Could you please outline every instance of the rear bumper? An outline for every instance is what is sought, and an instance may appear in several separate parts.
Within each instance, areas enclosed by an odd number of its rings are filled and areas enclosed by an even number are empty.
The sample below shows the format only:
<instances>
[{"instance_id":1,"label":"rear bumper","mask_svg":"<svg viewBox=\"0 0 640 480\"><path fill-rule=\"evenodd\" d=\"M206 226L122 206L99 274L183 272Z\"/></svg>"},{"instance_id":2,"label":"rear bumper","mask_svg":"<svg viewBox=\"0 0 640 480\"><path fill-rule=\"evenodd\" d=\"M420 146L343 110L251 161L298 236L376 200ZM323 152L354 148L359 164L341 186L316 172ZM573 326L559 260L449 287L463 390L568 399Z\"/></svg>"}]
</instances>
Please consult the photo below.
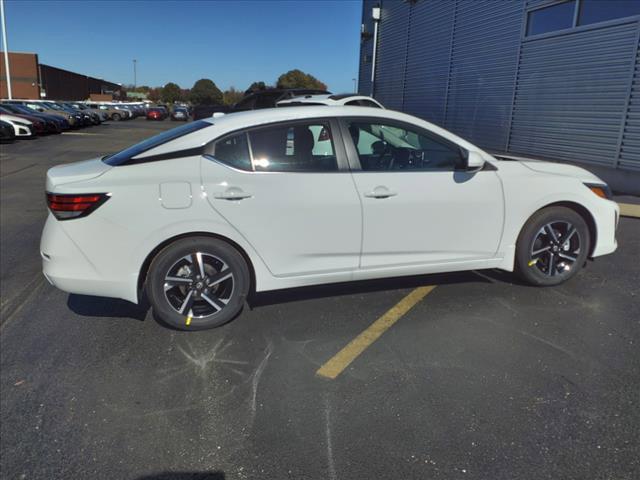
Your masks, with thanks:
<instances>
[{"instance_id":1,"label":"rear bumper","mask_svg":"<svg viewBox=\"0 0 640 480\"><path fill-rule=\"evenodd\" d=\"M52 285L67 293L120 298L137 303L136 287L137 277L127 278L125 273L124 278L108 278L98 272L95 267L80 249L66 233L62 224L49 214L43 231L40 248L44 276Z\"/></svg>"}]
</instances>

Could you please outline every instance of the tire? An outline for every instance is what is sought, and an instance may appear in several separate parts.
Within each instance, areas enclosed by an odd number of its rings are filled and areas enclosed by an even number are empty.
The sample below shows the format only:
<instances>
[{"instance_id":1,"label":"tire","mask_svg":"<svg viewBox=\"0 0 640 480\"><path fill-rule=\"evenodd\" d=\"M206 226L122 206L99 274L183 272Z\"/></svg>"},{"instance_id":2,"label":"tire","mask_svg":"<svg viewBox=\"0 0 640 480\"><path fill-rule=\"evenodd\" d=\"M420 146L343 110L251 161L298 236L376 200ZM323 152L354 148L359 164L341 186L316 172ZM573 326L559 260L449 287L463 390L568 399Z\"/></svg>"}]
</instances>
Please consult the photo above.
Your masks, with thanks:
<instances>
[{"instance_id":1,"label":"tire","mask_svg":"<svg viewBox=\"0 0 640 480\"><path fill-rule=\"evenodd\" d=\"M536 212L523 227L516 244L515 270L519 277L527 283L536 286L549 286L558 285L575 276L585 263L590 249L590 233L586 222L582 216L573 210L565 207L549 207Z\"/></svg>"},{"instance_id":2,"label":"tire","mask_svg":"<svg viewBox=\"0 0 640 480\"><path fill-rule=\"evenodd\" d=\"M242 310L250 285L250 277L248 265L241 254L233 247L224 241L207 237L190 237L176 241L165 248L156 256L151 264L147 277L146 290L150 303L157 318L169 326L181 330L202 330L217 327L230 321ZM204 280L200 268L200 261L204 270ZM207 284L206 279L217 282Z\"/></svg>"},{"instance_id":3,"label":"tire","mask_svg":"<svg viewBox=\"0 0 640 480\"><path fill-rule=\"evenodd\" d=\"M114 121L121 121L122 118L120 114L116 113L113 113L111 119Z\"/></svg>"}]
</instances>

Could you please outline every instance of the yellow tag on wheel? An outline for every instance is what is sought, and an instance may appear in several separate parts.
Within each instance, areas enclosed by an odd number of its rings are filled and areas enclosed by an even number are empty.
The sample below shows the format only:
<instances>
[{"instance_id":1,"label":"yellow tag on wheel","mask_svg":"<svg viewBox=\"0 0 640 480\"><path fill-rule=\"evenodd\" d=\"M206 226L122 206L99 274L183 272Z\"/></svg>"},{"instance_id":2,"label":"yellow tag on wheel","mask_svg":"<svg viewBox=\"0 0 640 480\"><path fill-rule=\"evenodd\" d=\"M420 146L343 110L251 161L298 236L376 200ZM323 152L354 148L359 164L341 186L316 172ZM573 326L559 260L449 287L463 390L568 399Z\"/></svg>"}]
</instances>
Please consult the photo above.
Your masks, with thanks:
<instances>
[{"instance_id":1,"label":"yellow tag on wheel","mask_svg":"<svg viewBox=\"0 0 640 480\"><path fill-rule=\"evenodd\" d=\"M533 259L535 260L532 260L528 262L528 266L531 267L535 265L537 263L538 259Z\"/></svg>"},{"instance_id":2,"label":"yellow tag on wheel","mask_svg":"<svg viewBox=\"0 0 640 480\"><path fill-rule=\"evenodd\" d=\"M193 317L189 316L186 319L186 325L189 326L191 322L192 318Z\"/></svg>"}]
</instances>

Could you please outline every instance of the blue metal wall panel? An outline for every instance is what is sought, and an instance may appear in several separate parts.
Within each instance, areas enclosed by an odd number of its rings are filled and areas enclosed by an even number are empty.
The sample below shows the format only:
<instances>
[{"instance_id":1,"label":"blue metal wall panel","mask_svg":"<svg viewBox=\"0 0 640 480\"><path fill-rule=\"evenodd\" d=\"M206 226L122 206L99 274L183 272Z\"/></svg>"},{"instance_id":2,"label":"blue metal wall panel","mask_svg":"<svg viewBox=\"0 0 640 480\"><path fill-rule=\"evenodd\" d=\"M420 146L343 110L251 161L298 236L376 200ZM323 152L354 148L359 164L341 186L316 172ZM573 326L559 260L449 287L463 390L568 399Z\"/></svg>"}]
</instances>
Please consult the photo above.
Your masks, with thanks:
<instances>
[{"instance_id":1,"label":"blue metal wall panel","mask_svg":"<svg viewBox=\"0 0 640 480\"><path fill-rule=\"evenodd\" d=\"M371 36L368 38L361 39L358 82L358 93L365 95L371 95L371 74L373 47L374 38L373 40L374 23L372 19L372 8L378 4L378 0L363 0L362 24L366 32Z\"/></svg>"},{"instance_id":2,"label":"blue metal wall panel","mask_svg":"<svg viewBox=\"0 0 640 480\"><path fill-rule=\"evenodd\" d=\"M640 47L637 39L635 46L636 50L634 72L630 87L630 92L626 117L626 121L623 129L620 148L619 159L619 166L623 168L640 171ZM640 24L638 30L640 34Z\"/></svg>"},{"instance_id":3,"label":"blue metal wall panel","mask_svg":"<svg viewBox=\"0 0 640 480\"><path fill-rule=\"evenodd\" d=\"M401 111L403 104L405 69L407 65L407 51L409 28L409 17L411 6L409 2L394 0L387 0L382 2L381 11L381 18L379 28L379 34L375 84L374 89L375 97L388 108Z\"/></svg>"},{"instance_id":4,"label":"blue metal wall panel","mask_svg":"<svg viewBox=\"0 0 640 480\"><path fill-rule=\"evenodd\" d=\"M455 19L445 124L447 128L465 138L483 147L493 149L503 149L507 143L509 122L518 54L519 41L522 25L523 3L488 0L478 0L471 2L459 1Z\"/></svg>"},{"instance_id":5,"label":"blue metal wall panel","mask_svg":"<svg viewBox=\"0 0 640 480\"><path fill-rule=\"evenodd\" d=\"M577 32L524 42L521 48L521 57L516 90L509 150L526 155L569 160L611 166L616 164L619 135L626 108L629 80L634 62L636 31L637 22Z\"/></svg>"},{"instance_id":6,"label":"blue metal wall panel","mask_svg":"<svg viewBox=\"0 0 640 480\"><path fill-rule=\"evenodd\" d=\"M408 47L403 104L403 111L423 118L444 127L444 121L451 48L450 42L453 27L455 10L455 3L450 0L423 0L413 5L410 17L409 30L410 34Z\"/></svg>"}]
</instances>

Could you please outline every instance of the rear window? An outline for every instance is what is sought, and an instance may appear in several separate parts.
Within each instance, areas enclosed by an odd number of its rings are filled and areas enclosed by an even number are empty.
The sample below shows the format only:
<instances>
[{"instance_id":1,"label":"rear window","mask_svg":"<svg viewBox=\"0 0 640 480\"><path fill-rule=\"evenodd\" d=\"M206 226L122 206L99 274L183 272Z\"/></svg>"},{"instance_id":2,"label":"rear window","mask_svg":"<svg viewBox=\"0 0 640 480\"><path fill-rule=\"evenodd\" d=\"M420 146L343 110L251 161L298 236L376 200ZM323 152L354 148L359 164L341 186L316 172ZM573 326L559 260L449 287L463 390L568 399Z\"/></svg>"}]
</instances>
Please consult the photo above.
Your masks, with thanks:
<instances>
[{"instance_id":1,"label":"rear window","mask_svg":"<svg viewBox=\"0 0 640 480\"><path fill-rule=\"evenodd\" d=\"M106 164L113 166L126 165L132 158L144 152L173 140L204 128L213 126L212 123L205 121L196 121L161 133L145 140L126 149L112 155L107 156L102 159Z\"/></svg>"}]
</instances>

